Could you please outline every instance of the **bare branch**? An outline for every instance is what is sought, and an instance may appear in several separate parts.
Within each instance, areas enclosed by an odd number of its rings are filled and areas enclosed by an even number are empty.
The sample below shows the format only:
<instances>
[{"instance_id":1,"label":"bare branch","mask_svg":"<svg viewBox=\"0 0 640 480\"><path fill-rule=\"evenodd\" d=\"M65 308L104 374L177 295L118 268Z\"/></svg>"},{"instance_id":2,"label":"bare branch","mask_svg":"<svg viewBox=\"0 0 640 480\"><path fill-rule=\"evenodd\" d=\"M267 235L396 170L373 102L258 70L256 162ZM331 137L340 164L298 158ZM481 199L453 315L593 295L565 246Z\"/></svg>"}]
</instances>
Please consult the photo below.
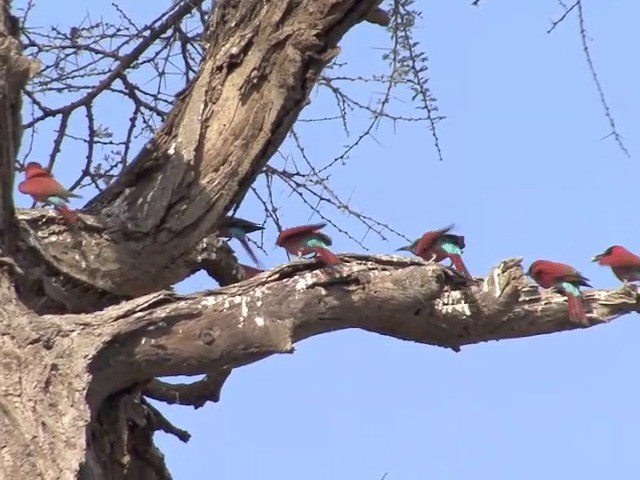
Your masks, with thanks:
<instances>
[{"instance_id":1,"label":"bare branch","mask_svg":"<svg viewBox=\"0 0 640 480\"><path fill-rule=\"evenodd\" d=\"M428 59L425 53L417 49L419 44L413 36L413 28L417 18L421 17L421 11L411 8L416 0L394 0L394 8L392 14L392 20L394 32L394 47L387 57L396 66L393 72L407 80L413 95L412 101L418 99L420 107L427 113L429 127L439 159L443 161L443 155L436 129L436 123L445 118L437 115L438 110L433 96L428 86L428 79L425 75L428 70Z\"/></svg>"},{"instance_id":2,"label":"bare branch","mask_svg":"<svg viewBox=\"0 0 640 480\"><path fill-rule=\"evenodd\" d=\"M146 387L143 392L145 396L170 404L190 405L200 409L207 401L218 402L220 398L220 394L225 381L231 373L231 369L224 367L217 371L206 375L204 379L190 384L170 384L156 379L151 381Z\"/></svg>"},{"instance_id":3,"label":"bare branch","mask_svg":"<svg viewBox=\"0 0 640 480\"><path fill-rule=\"evenodd\" d=\"M148 420L154 431L162 431L168 434L174 435L177 438L186 444L190 440L191 436L188 432L175 426L167 419L162 414L162 413L148 402L142 400L141 402L147 410Z\"/></svg>"},{"instance_id":4,"label":"bare branch","mask_svg":"<svg viewBox=\"0 0 640 480\"><path fill-rule=\"evenodd\" d=\"M604 112L611 128L610 137L612 135L619 147L626 156L630 158L630 154L624 143L622 138L617 129L602 87L593 62L587 40L587 35L582 4L580 0L577 3L578 16L580 32L580 36L586 60L591 74L597 89Z\"/></svg>"},{"instance_id":5,"label":"bare branch","mask_svg":"<svg viewBox=\"0 0 640 480\"><path fill-rule=\"evenodd\" d=\"M565 20L572 11L576 10L578 19L578 23L583 52L592 78L595 84L604 113L612 131L603 138L613 137L619 148L626 156L630 158L630 153L624 143L622 135L618 131L610 108L605 96L604 91L592 59L591 51L588 43L586 25L584 15L582 0L577 0L568 7L562 0L558 1L564 10L563 14L556 20L552 22L551 26L546 33L551 33L557 26Z\"/></svg>"},{"instance_id":6,"label":"bare branch","mask_svg":"<svg viewBox=\"0 0 640 480\"><path fill-rule=\"evenodd\" d=\"M580 1L581 0L578 0L575 2L569 7L568 8L561 3L565 9L564 13L556 20L552 21L552 23L550 27L547 31L547 33L551 33L556 27L564 21L571 12L572 11L579 5Z\"/></svg>"},{"instance_id":7,"label":"bare branch","mask_svg":"<svg viewBox=\"0 0 640 480\"><path fill-rule=\"evenodd\" d=\"M54 26L46 33L25 26L24 33L27 52L44 60L45 66L40 77L26 88L25 93L37 113L25 124L25 128L33 137L33 128L58 120L58 126L49 160L49 168L54 166L62 144L73 140L86 145L88 159L71 189L90 183L102 190L100 171L119 172L128 162L133 140L149 138L158 123L162 121L173 104L171 92L161 91L162 78L174 72L166 64L177 49L181 50L188 65L184 69L193 71L194 65L198 66L203 56L193 53L201 49L196 39L182 30L181 25L196 11L201 11L202 0L177 1L146 25L136 25L117 5L113 5L123 21L118 24L111 24L102 20L92 21L87 17L83 24L64 32ZM133 106L125 139L115 138L109 127L95 123L93 112L98 99L124 97ZM86 110L88 136L78 137L69 134L66 127L79 110ZM145 77L148 73L156 75L158 86L155 91L148 91L136 83L149 81ZM52 106L64 94L65 105ZM68 95L79 94L75 100L67 102ZM101 159L97 155L105 150L109 152ZM183 34L178 38L171 32L179 31ZM159 59L163 54L165 63L161 65ZM190 81L190 76L186 74L185 81ZM113 147L110 151L104 147Z\"/></svg>"},{"instance_id":8,"label":"bare branch","mask_svg":"<svg viewBox=\"0 0 640 480\"><path fill-rule=\"evenodd\" d=\"M278 353L292 353L296 342L314 335L350 328L356 328L401 339L459 350L462 346L492 340L524 337L582 328L569 320L565 297L554 292L540 293L536 287L526 283L519 258L502 261L485 279L471 282L441 265L395 256L340 255L344 263L335 269L323 269L313 261L291 263L238 284L210 293L185 297L167 293L142 298L102 311L95 321L96 328L111 330L117 325L117 340L106 344L92 361L91 370L94 380L90 393L91 402L96 406L105 396L151 377L208 374L214 393L216 375L223 382L229 370ZM627 286L615 291L591 290L583 293L589 314L586 328L608 322L624 314L640 310L640 298L634 286ZM177 393L172 393L166 386L154 395L176 398ZM79 320L68 317L64 324L72 325ZM179 390L192 388L197 392L198 386L181 386Z\"/></svg>"}]
</instances>

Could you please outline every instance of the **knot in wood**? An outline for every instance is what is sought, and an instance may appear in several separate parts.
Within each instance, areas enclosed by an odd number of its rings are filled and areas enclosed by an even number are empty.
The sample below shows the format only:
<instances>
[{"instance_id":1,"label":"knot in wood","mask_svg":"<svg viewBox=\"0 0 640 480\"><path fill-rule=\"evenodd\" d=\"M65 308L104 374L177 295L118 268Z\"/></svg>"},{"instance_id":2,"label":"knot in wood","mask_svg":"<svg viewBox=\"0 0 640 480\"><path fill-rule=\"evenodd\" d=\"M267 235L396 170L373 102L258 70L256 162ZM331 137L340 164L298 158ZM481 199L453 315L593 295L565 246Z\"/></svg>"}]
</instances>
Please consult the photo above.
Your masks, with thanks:
<instances>
[{"instance_id":1,"label":"knot in wood","mask_svg":"<svg viewBox=\"0 0 640 480\"><path fill-rule=\"evenodd\" d=\"M208 329L205 330L204 330L199 334L199 338L202 343L206 345L211 345L213 344L215 340L215 336L212 330Z\"/></svg>"}]
</instances>

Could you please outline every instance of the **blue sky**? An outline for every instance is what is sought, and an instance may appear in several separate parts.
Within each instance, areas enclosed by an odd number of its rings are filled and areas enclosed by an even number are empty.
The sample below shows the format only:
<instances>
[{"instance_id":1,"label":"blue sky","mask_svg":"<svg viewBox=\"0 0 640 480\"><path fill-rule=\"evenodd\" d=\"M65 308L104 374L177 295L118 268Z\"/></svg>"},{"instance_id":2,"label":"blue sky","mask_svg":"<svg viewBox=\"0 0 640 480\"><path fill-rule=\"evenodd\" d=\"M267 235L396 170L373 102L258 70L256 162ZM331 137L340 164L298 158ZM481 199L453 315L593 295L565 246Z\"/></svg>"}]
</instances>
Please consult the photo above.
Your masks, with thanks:
<instances>
[{"instance_id":1,"label":"blue sky","mask_svg":"<svg viewBox=\"0 0 640 480\"><path fill-rule=\"evenodd\" d=\"M233 372L223 391L221 401L196 411L187 407L163 407L167 417L194 435L187 445L161 433L156 436L176 480L219 478L228 480L353 478L371 480L423 480L579 478L583 480L640 478L640 465L636 460L640 421L637 374L639 325L635 314L597 328L538 337L474 345L456 353L356 331L337 332L301 342L293 356L273 357ZM526 265L540 257L576 265L598 288L613 288L619 284L610 272L589 262L590 257L615 243L640 252L637 223L637 187L640 147L636 134L640 121L639 72L634 60L640 4L634 1L584 2L594 61L615 119L632 157L626 158L611 139L602 140L610 131L583 55L574 15L549 35L545 31L562 10L556 1L511 2L481 1L479 9L470 6L471 1L417 1L425 14L416 34L430 58L432 89L445 120L437 125L445 160L439 163L428 130L421 124L383 125L331 177L335 189L346 197L352 194L352 204L410 237L454 222L466 238L465 263L479 277L504 257L524 256ZM379 49L390 46L383 29L363 23L352 30L341 45L350 72L372 73L386 68ZM337 125L302 129L308 154L322 164L346 144ZM32 19L38 24L71 26L87 14L67 0L54 9L43 1ZM316 220L305 207L284 194L278 198L287 226ZM68 148L54 171L61 179L71 178L85 153ZM365 241L370 252L390 252L406 242L390 235L388 243L370 234ZM272 247L277 231L266 232L267 255L259 254L268 267L287 261L284 253ZM179 286L184 293L213 287L207 275L197 275ZM125 115L118 104L102 106L103 124L117 124ZM356 244L328 228L338 252L362 250ZM245 218L263 218L258 203L249 197L239 212ZM304 117L333 111L320 93ZM366 230L348 216L334 221L360 237ZM92 16L114 17L108 1L100 0L92 9ZM43 131L31 159L48 155L47 133ZM133 4L125 8L134 16L144 20L149 6ZM415 112L413 104L396 102L393 109L407 115ZM359 89L363 99L375 98L377 88ZM241 249L239 258L250 263Z\"/></svg>"}]
</instances>

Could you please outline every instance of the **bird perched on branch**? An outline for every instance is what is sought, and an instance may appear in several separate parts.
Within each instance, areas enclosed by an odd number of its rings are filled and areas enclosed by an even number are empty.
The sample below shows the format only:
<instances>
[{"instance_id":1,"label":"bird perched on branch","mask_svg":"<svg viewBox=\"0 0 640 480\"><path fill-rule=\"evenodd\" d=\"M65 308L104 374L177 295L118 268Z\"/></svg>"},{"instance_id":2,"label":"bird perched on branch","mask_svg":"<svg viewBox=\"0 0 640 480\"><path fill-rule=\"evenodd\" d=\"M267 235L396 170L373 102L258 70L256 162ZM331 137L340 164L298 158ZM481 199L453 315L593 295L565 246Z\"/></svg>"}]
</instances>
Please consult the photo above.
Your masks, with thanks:
<instances>
[{"instance_id":1,"label":"bird perched on branch","mask_svg":"<svg viewBox=\"0 0 640 480\"><path fill-rule=\"evenodd\" d=\"M640 257L634 254L622 246L616 245L608 248L602 253L593 257L591 261L603 266L609 266L617 278L625 283L629 282L640 281Z\"/></svg>"},{"instance_id":2,"label":"bird perched on branch","mask_svg":"<svg viewBox=\"0 0 640 480\"><path fill-rule=\"evenodd\" d=\"M332 244L331 237L319 231L327 225L321 222L320 224L307 225L289 228L282 231L279 235L276 242L277 245L284 248L289 253L296 256L303 256L313 254L314 259L319 257L326 265L334 265L339 263L338 258L328 249Z\"/></svg>"},{"instance_id":3,"label":"bird perched on branch","mask_svg":"<svg viewBox=\"0 0 640 480\"><path fill-rule=\"evenodd\" d=\"M218 231L219 236L230 239L233 238L238 240L256 265L262 266L250 245L248 241L247 234L262 230L265 228L250 221L235 217L226 217L222 218Z\"/></svg>"},{"instance_id":4,"label":"bird perched on branch","mask_svg":"<svg viewBox=\"0 0 640 480\"><path fill-rule=\"evenodd\" d=\"M568 299L568 308L570 320L576 323L587 325L588 324L581 292L579 286L592 287L589 283L589 279L585 277L579 272L571 266L561 263L544 260L537 260L531 264L527 273L537 284L546 289L551 289L555 288L564 292Z\"/></svg>"},{"instance_id":5,"label":"bird perched on branch","mask_svg":"<svg viewBox=\"0 0 640 480\"><path fill-rule=\"evenodd\" d=\"M451 260L451 264L458 272L467 277L471 277L461 257L465 244L464 236L457 235L448 233L454 228L454 224L439 230L427 232L411 244L398 249L395 251L408 251L430 262L440 262L447 258Z\"/></svg>"},{"instance_id":6,"label":"bird perched on branch","mask_svg":"<svg viewBox=\"0 0 640 480\"><path fill-rule=\"evenodd\" d=\"M18 185L18 190L22 193L30 196L37 202L51 205L72 225L77 223L77 216L75 212L68 208L67 204L70 198L81 198L81 196L68 191L56 180L48 169L36 162L30 162L24 167L25 175L25 180Z\"/></svg>"}]
</instances>

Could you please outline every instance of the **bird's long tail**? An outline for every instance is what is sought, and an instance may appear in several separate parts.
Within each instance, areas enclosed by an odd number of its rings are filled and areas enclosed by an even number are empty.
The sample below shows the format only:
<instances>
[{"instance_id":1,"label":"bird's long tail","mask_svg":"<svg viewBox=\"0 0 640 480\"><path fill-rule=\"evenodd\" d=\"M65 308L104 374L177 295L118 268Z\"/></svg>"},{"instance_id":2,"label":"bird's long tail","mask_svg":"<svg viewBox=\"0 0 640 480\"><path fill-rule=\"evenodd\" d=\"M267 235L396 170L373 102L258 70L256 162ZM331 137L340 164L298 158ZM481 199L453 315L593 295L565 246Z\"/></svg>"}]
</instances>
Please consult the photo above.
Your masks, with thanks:
<instances>
[{"instance_id":1,"label":"bird's long tail","mask_svg":"<svg viewBox=\"0 0 640 480\"><path fill-rule=\"evenodd\" d=\"M56 196L52 196L48 197L45 203L49 203L49 204L54 206L55 210L59 212L65 219L69 224L73 225L77 225L77 214L67 206L65 200Z\"/></svg>"},{"instance_id":2,"label":"bird's long tail","mask_svg":"<svg viewBox=\"0 0 640 480\"><path fill-rule=\"evenodd\" d=\"M574 322L582 324L587 324L587 318L582 296L581 293L577 287L567 282L563 282L562 286L568 298L568 303L569 319Z\"/></svg>"},{"instance_id":3,"label":"bird's long tail","mask_svg":"<svg viewBox=\"0 0 640 480\"><path fill-rule=\"evenodd\" d=\"M254 263L260 267L262 267L262 265L258 259L252 248L251 248L246 236L242 235L243 236L237 237L243 247Z\"/></svg>"},{"instance_id":4,"label":"bird's long tail","mask_svg":"<svg viewBox=\"0 0 640 480\"><path fill-rule=\"evenodd\" d=\"M460 273L465 276L471 278L471 276L463 261L461 256L457 254L449 254L449 257L451 260L455 269Z\"/></svg>"},{"instance_id":5,"label":"bird's long tail","mask_svg":"<svg viewBox=\"0 0 640 480\"><path fill-rule=\"evenodd\" d=\"M317 239L310 239L307 243L307 247L317 255L325 264L330 265L335 265L340 263L338 258L328 249L325 243Z\"/></svg>"},{"instance_id":6,"label":"bird's long tail","mask_svg":"<svg viewBox=\"0 0 640 480\"><path fill-rule=\"evenodd\" d=\"M78 220L77 219L77 215L74 210L69 209L66 205L62 205L60 206L55 206L55 208L65 219L68 223L72 225L76 225Z\"/></svg>"},{"instance_id":7,"label":"bird's long tail","mask_svg":"<svg viewBox=\"0 0 640 480\"><path fill-rule=\"evenodd\" d=\"M339 259L329 250L323 247L313 247L312 249L322 260L325 264L330 265L335 265L339 263Z\"/></svg>"}]
</instances>

